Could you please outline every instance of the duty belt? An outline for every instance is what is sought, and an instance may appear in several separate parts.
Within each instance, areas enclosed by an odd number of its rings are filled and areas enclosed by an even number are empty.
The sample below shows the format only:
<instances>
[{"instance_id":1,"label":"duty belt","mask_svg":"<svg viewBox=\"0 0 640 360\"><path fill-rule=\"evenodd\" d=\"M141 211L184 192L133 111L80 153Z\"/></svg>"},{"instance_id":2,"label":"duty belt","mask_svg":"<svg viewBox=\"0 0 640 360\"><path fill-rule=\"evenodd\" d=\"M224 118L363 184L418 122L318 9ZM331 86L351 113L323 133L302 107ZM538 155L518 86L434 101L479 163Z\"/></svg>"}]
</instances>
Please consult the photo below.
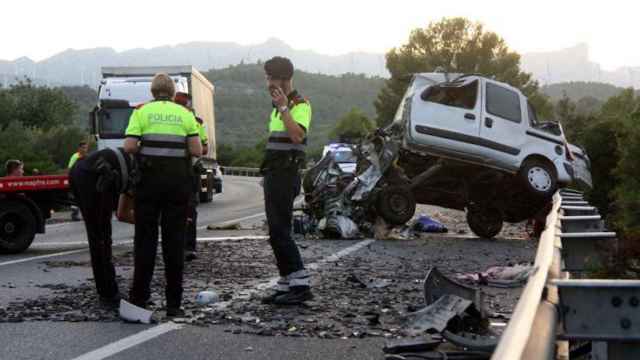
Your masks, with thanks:
<instances>
[{"instance_id":1,"label":"duty belt","mask_svg":"<svg viewBox=\"0 0 640 360\"><path fill-rule=\"evenodd\" d=\"M158 134L146 134L141 137L142 146L140 152L141 155L171 158L187 158L186 145L186 137L180 135Z\"/></svg>"},{"instance_id":2,"label":"duty belt","mask_svg":"<svg viewBox=\"0 0 640 360\"><path fill-rule=\"evenodd\" d=\"M287 131L272 131L268 139L266 146L266 150L285 151L290 151L292 150L304 152L306 148L307 141L306 136L301 144L297 144L292 142Z\"/></svg>"}]
</instances>

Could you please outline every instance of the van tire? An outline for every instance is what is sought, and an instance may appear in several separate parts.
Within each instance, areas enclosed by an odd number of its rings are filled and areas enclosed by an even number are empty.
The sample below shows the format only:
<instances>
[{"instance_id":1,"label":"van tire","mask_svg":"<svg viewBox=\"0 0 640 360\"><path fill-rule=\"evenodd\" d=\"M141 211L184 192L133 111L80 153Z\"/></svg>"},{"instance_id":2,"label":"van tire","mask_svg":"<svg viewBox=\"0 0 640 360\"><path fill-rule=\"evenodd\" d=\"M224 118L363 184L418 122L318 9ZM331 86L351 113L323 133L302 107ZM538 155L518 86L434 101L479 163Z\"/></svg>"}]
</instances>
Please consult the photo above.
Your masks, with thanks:
<instances>
[{"instance_id":1,"label":"van tire","mask_svg":"<svg viewBox=\"0 0 640 360\"><path fill-rule=\"evenodd\" d=\"M28 205L20 201L8 201L5 203L0 204L0 254L16 254L27 250L34 240L36 232L36 218Z\"/></svg>"},{"instance_id":2,"label":"van tire","mask_svg":"<svg viewBox=\"0 0 640 360\"><path fill-rule=\"evenodd\" d=\"M555 169L549 162L538 159L530 159L525 161L520 170L518 176L528 193L538 198L551 198L557 189L557 175Z\"/></svg>"},{"instance_id":3,"label":"van tire","mask_svg":"<svg viewBox=\"0 0 640 360\"><path fill-rule=\"evenodd\" d=\"M502 229L503 223L503 213L497 209L489 207L482 207L472 206L467 209L466 217L468 225L474 234L481 238L487 239L491 239L498 235Z\"/></svg>"},{"instance_id":4,"label":"van tire","mask_svg":"<svg viewBox=\"0 0 640 360\"><path fill-rule=\"evenodd\" d=\"M380 191L378 195L376 208L378 213L387 223L395 225L403 225L413 218L416 208L416 201L412 193L407 186L388 186Z\"/></svg>"}]
</instances>

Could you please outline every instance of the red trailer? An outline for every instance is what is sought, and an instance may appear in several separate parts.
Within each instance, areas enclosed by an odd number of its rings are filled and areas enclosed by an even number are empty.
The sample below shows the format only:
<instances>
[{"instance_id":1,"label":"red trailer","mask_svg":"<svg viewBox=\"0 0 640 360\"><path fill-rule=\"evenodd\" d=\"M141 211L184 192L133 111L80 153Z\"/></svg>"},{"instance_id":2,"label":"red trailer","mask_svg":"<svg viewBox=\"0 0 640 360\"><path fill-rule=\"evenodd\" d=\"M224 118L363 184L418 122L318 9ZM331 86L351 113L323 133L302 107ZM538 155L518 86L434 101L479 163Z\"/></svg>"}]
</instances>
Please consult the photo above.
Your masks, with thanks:
<instances>
[{"instance_id":1,"label":"red trailer","mask_svg":"<svg viewBox=\"0 0 640 360\"><path fill-rule=\"evenodd\" d=\"M35 233L44 233L46 220L50 218L52 210L62 204L70 204L69 195L69 180L67 175L56 175L52 176L32 176L0 178L0 253L13 254L22 252L29 248L35 237Z\"/></svg>"}]
</instances>

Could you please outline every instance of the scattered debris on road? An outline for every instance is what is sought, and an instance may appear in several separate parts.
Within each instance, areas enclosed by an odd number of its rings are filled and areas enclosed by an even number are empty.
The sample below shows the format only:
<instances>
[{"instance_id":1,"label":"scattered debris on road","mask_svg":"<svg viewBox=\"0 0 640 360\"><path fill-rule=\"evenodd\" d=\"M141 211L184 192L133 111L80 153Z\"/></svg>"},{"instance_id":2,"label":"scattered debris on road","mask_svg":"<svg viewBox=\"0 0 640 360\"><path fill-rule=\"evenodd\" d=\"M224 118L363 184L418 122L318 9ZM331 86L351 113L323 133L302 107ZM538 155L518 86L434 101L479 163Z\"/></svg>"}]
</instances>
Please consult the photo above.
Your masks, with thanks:
<instances>
[{"instance_id":1,"label":"scattered debris on road","mask_svg":"<svg viewBox=\"0 0 640 360\"><path fill-rule=\"evenodd\" d=\"M278 273L268 244L265 240L253 239L206 242L199 244L199 257L185 267L184 299L185 317L179 321L196 326L225 325L230 332L267 336L312 337L328 339L374 337L393 339L411 337L404 327L405 316L427 306L424 297L424 271L436 265L447 277L462 272L475 273L496 263L513 262L517 263L530 260L534 250L530 243L522 241L488 241L444 238L436 234L427 241L419 239L396 242L375 242L353 254L315 270L313 276L315 300L296 307L276 307L262 304L258 299L262 294L256 292L257 286L267 282ZM119 321L117 309L100 307L92 280L82 284L33 284L32 286L49 287L50 294L27 300L16 300L0 307L0 322L31 321ZM306 263L316 262L351 245L352 241L325 241L303 240L298 243ZM492 317L495 313L508 314L517 300L520 289L487 289L487 306ZM122 295L127 294L133 259L131 250L116 255L115 262ZM163 272L162 255L158 254L156 274L152 283L151 309L163 315ZM215 290L220 300L214 304L201 305L196 302L197 294L204 290ZM89 263L76 262L65 265L83 266L89 274ZM168 321L160 316L160 321Z\"/></svg>"},{"instance_id":2,"label":"scattered debris on road","mask_svg":"<svg viewBox=\"0 0 640 360\"><path fill-rule=\"evenodd\" d=\"M531 275L535 272L536 268L529 264L518 264L511 266L493 266L483 272L460 274L455 275L457 279L470 282L477 284L503 288L517 287L524 286Z\"/></svg>"}]
</instances>

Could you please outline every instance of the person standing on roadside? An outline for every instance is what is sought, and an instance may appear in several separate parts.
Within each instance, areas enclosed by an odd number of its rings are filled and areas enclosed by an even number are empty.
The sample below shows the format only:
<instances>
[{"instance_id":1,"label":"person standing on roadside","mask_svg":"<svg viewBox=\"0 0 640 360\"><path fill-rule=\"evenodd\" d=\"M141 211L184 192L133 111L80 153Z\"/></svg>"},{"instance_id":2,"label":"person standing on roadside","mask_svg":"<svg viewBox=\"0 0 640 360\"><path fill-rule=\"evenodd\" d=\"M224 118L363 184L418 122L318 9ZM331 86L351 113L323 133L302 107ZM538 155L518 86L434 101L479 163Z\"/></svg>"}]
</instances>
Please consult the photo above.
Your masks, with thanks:
<instances>
[{"instance_id":1,"label":"person standing on roadside","mask_svg":"<svg viewBox=\"0 0 640 360\"><path fill-rule=\"evenodd\" d=\"M129 296L129 302L136 306L145 308L150 297L150 287L155 265L158 241L158 226L160 221L162 237L162 253L164 261L166 284L166 312L168 317L183 316L184 312L181 308L183 290L182 286L184 263L184 241L189 197L192 192L191 181L193 174L190 158L202 155L202 149L196 120L192 113L185 108L173 102L175 94L175 84L169 74L159 73L154 76L151 86L151 90L154 100L138 108L132 113L125 135L124 149L127 153L136 154L140 173L140 181L136 184L135 205L134 268L133 281Z\"/></svg>"},{"instance_id":2,"label":"person standing on roadside","mask_svg":"<svg viewBox=\"0 0 640 360\"><path fill-rule=\"evenodd\" d=\"M274 57L264 64L268 90L272 100L272 109L268 126L269 132L264 160L261 169L264 179L263 183L265 207L269 231L269 241L274 253L280 276L274 292L262 299L263 303L282 305L295 305L314 298L310 289L310 275L305 268L298 248L291 236L292 217L294 200L300 191L300 172L305 162L305 152L312 113L310 103L294 89L292 80L294 72L293 65L289 59L282 57Z\"/></svg>"},{"instance_id":3,"label":"person standing on roadside","mask_svg":"<svg viewBox=\"0 0 640 360\"><path fill-rule=\"evenodd\" d=\"M193 188L193 192L189 202L189 208L187 218L187 229L185 235L185 261L191 261L197 258L197 220L198 216L197 207L199 203L201 175L202 171L200 166L194 166L192 182ZM194 114L198 127L199 136L202 147L202 157L208 153L208 138L205 127L202 120L195 113L192 106L191 95L181 92L177 92L175 98L175 102L183 106Z\"/></svg>"},{"instance_id":4,"label":"person standing on roadside","mask_svg":"<svg viewBox=\"0 0 640 360\"><path fill-rule=\"evenodd\" d=\"M88 152L88 143L85 141L81 141L78 146L77 150L70 158L68 163L67 172L69 173L74 166L79 160L83 160L86 156ZM78 206L72 205L71 208L72 213L71 214L71 219L74 221L81 221L79 216L80 212Z\"/></svg>"}]
</instances>

